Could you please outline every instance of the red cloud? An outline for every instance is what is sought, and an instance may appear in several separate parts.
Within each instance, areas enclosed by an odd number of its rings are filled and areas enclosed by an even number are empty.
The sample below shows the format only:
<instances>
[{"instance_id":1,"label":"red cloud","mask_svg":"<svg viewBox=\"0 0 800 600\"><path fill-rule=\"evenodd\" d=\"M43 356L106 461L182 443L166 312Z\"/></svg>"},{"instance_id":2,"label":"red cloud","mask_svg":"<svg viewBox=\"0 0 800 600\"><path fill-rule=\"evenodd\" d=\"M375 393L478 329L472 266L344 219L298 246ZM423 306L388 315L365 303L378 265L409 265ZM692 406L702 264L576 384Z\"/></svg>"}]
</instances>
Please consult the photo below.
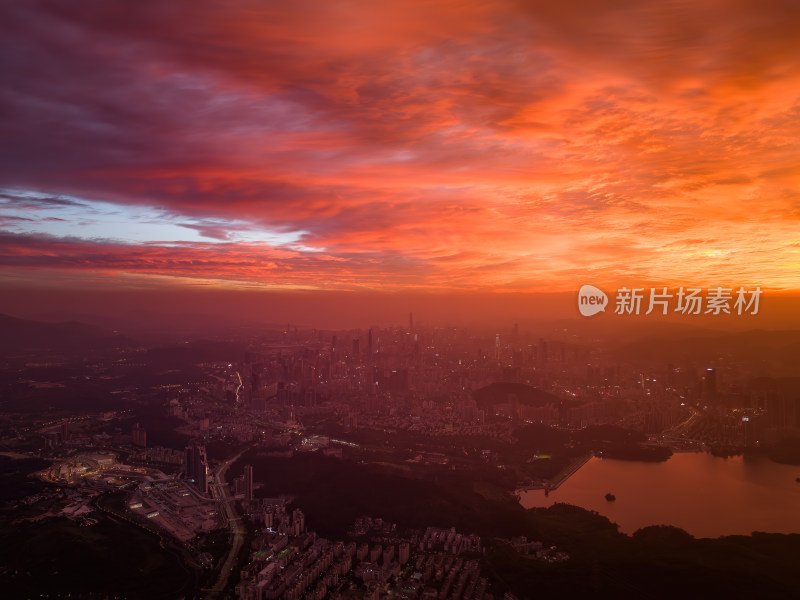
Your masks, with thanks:
<instances>
[{"instance_id":1,"label":"red cloud","mask_svg":"<svg viewBox=\"0 0 800 600\"><path fill-rule=\"evenodd\" d=\"M622 280L633 277L700 284L707 279L762 283L796 289L796 226L800 208L795 148L800 118L799 40L794 31L797 9L792 3L710 2L697 5L669 2L371 2L357 10L330 1L137 4L99 1L78 4L29 2L7 9L0 43L4 58L0 163L1 187L159 208L204 236L229 243L149 246L4 236L2 262L8 268L108 269L182 277L306 286L514 289L570 289L586 276ZM269 231L304 233L292 249L235 243L227 223L236 221Z\"/></svg>"}]
</instances>

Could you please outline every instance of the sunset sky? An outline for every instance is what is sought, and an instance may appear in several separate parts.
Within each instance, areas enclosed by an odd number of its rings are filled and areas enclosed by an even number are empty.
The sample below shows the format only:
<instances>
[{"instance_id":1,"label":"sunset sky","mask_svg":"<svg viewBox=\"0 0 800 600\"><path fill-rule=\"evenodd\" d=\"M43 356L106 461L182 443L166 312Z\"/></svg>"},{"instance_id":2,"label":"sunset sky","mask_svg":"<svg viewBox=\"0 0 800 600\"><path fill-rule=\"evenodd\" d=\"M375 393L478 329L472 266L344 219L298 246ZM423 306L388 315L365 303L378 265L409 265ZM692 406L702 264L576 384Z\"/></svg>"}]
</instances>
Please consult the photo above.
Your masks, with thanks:
<instances>
[{"instance_id":1,"label":"sunset sky","mask_svg":"<svg viewBox=\"0 0 800 600\"><path fill-rule=\"evenodd\" d=\"M30 1L4 4L0 24L0 285L8 289L232 289L442 292L569 292L583 284L758 285L771 290L800 291L800 5L791 1L610 2L442 1L188 1Z\"/></svg>"}]
</instances>

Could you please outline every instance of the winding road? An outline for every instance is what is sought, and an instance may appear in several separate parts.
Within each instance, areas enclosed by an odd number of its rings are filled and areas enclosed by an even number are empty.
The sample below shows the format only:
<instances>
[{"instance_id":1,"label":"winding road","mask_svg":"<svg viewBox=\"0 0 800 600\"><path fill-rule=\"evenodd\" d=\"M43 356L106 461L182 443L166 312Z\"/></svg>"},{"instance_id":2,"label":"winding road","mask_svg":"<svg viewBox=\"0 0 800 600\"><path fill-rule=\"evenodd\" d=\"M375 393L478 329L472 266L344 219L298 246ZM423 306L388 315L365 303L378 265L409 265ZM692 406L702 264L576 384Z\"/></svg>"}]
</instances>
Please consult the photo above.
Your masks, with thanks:
<instances>
[{"instance_id":1,"label":"winding road","mask_svg":"<svg viewBox=\"0 0 800 600\"><path fill-rule=\"evenodd\" d=\"M219 465L214 472L214 483L209 486L213 498L219 501L220 509L224 511L227 524L232 536L230 548L220 570L217 581L213 588L206 590L209 594L209 598L216 597L225 590L227 583L244 541L246 530L240 515L236 512L235 499L230 493L228 485L225 481L225 475L229 467L243 454L244 450Z\"/></svg>"}]
</instances>

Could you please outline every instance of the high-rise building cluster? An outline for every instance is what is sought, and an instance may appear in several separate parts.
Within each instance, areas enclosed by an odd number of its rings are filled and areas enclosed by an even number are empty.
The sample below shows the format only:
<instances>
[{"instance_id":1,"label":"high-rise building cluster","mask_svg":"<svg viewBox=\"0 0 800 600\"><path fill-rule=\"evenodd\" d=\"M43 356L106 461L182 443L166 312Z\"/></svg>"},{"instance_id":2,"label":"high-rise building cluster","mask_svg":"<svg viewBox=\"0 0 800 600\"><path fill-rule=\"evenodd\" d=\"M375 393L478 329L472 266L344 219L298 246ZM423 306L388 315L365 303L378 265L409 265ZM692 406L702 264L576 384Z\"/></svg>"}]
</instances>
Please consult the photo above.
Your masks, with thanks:
<instances>
[{"instance_id":1,"label":"high-rise building cluster","mask_svg":"<svg viewBox=\"0 0 800 600\"><path fill-rule=\"evenodd\" d=\"M208 462L205 446L194 443L185 448L185 459L184 463L186 476L200 493L206 495L208 494Z\"/></svg>"}]
</instances>

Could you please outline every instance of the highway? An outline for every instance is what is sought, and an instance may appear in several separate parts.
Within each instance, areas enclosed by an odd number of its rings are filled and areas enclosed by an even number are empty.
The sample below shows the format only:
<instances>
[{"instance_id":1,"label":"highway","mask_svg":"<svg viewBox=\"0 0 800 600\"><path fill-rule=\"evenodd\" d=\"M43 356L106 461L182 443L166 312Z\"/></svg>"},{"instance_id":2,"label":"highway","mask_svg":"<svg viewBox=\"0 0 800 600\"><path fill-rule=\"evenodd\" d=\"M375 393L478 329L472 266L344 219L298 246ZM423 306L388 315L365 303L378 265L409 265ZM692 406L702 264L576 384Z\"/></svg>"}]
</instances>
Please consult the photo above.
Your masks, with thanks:
<instances>
[{"instance_id":1,"label":"highway","mask_svg":"<svg viewBox=\"0 0 800 600\"><path fill-rule=\"evenodd\" d=\"M695 408L688 406L690 413L686 419L669 430L664 432L663 434L677 437L686 434L689 429L700 416L700 413Z\"/></svg>"},{"instance_id":2,"label":"highway","mask_svg":"<svg viewBox=\"0 0 800 600\"><path fill-rule=\"evenodd\" d=\"M205 591L209 592L209 597L216 597L224 591L227 585L229 577L235 564L244 541L246 530L241 518L236 511L234 499L225 480L225 475L228 469L241 455L244 451L220 464L214 472L214 483L209 486L213 498L219 501L220 510L224 511L225 517L232 536L230 549L220 569L218 579L214 587Z\"/></svg>"},{"instance_id":3,"label":"highway","mask_svg":"<svg viewBox=\"0 0 800 600\"><path fill-rule=\"evenodd\" d=\"M675 451L681 450L698 451L703 450L704 444L701 440L696 440L687 436L692 425L701 417L701 413L693 407L689 406L690 414L684 421L676 425L672 428L663 432L659 437L662 443L666 443L672 447Z\"/></svg>"}]
</instances>

